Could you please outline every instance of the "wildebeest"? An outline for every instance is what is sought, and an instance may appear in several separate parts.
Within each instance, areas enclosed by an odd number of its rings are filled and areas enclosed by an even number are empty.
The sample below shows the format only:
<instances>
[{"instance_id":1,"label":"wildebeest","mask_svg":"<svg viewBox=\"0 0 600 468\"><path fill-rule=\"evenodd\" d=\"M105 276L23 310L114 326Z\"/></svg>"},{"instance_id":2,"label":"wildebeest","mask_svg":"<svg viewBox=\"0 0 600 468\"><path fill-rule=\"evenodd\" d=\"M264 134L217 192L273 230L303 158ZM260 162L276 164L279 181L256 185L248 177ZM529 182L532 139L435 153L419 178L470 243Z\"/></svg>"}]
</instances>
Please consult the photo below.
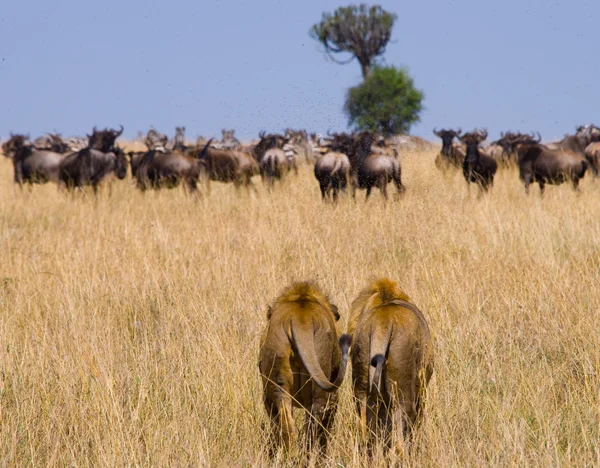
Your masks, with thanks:
<instances>
[{"instance_id":1,"label":"wildebeest","mask_svg":"<svg viewBox=\"0 0 600 468\"><path fill-rule=\"evenodd\" d=\"M259 168L257 163L251 155L240 151L216 149L212 147L210 143L205 147L197 147L188 149L187 154L196 158L202 161L206 169L207 180L223 182L233 182L236 188L242 185L248 187L252 185L252 176L259 174Z\"/></svg>"},{"instance_id":2,"label":"wildebeest","mask_svg":"<svg viewBox=\"0 0 600 468\"><path fill-rule=\"evenodd\" d=\"M456 168L460 168L463 162L465 154L464 148L461 145L453 143L454 138L459 138L462 132L461 128L457 130L447 129L438 130L434 128L433 133L437 136L442 139L442 147L435 160L435 164L438 169L445 170L452 167Z\"/></svg>"},{"instance_id":3,"label":"wildebeest","mask_svg":"<svg viewBox=\"0 0 600 468\"><path fill-rule=\"evenodd\" d=\"M491 157L481 151L479 147L480 143L486 139L488 134L486 130L482 132L477 130L472 132L467 133L459 138L466 146L466 154L463 163L463 174L467 183L477 183L482 190L487 191L489 187L493 186L493 182L494 176L497 170L497 162Z\"/></svg>"},{"instance_id":4,"label":"wildebeest","mask_svg":"<svg viewBox=\"0 0 600 468\"><path fill-rule=\"evenodd\" d=\"M254 159L259 163L260 161L268 149L278 148L281 149L288 143L288 139L284 136L279 134L267 134L263 130L259 134L259 140L256 144L252 149L251 154Z\"/></svg>"},{"instance_id":5,"label":"wildebeest","mask_svg":"<svg viewBox=\"0 0 600 468\"><path fill-rule=\"evenodd\" d=\"M499 166L509 167L513 160L511 159L510 142L511 138L514 138L515 134L509 131L505 133L501 132L499 140L492 141L486 149L485 147L485 153L497 162Z\"/></svg>"},{"instance_id":6,"label":"wildebeest","mask_svg":"<svg viewBox=\"0 0 600 468\"><path fill-rule=\"evenodd\" d=\"M297 166L294 154L286 154L282 149L288 141L287 137L277 134L266 134L261 131L259 141L253 149L252 153L254 157L258 162L262 179L269 187L274 184L275 179L280 180L293 169L297 175Z\"/></svg>"},{"instance_id":7,"label":"wildebeest","mask_svg":"<svg viewBox=\"0 0 600 468\"><path fill-rule=\"evenodd\" d=\"M586 147L585 152L585 156L589 164L592 171L594 178L598 177L600 166L600 142L593 142Z\"/></svg>"},{"instance_id":8,"label":"wildebeest","mask_svg":"<svg viewBox=\"0 0 600 468\"><path fill-rule=\"evenodd\" d=\"M518 132L506 131L508 132L501 132L499 139L491 143L485 150L485 154L493 158L500 165L507 167L515 165L518 165L518 157L515 150L515 145L524 140L532 140L536 137L533 134L529 135ZM539 141L541 138L538 133Z\"/></svg>"},{"instance_id":9,"label":"wildebeest","mask_svg":"<svg viewBox=\"0 0 600 468\"><path fill-rule=\"evenodd\" d=\"M404 451L404 444L410 442L412 432L423 409L425 389L433 373L433 348L430 330L424 315L396 283L386 278L379 278L362 290L351 306L348 333L352 338L352 348L351 352L353 388L356 406L360 418L363 434L367 436L370 454L376 437L381 438L387 448L397 448L400 453Z\"/></svg>"},{"instance_id":10,"label":"wildebeest","mask_svg":"<svg viewBox=\"0 0 600 468\"><path fill-rule=\"evenodd\" d=\"M600 128L593 125L586 125L584 126L578 126L575 135L566 134L562 140L550 143L545 145L549 150L564 150L576 153L581 155L585 155L585 149L593 142L600 141Z\"/></svg>"},{"instance_id":11,"label":"wildebeest","mask_svg":"<svg viewBox=\"0 0 600 468\"><path fill-rule=\"evenodd\" d=\"M198 180L206 171L205 165L201 159L210 144L210 140L198 155L198 157L194 157L179 151L168 152L151 149L146 152L129 153L132 172L138 188L143 191L148 189L173 188L178 186L183 179L190 192L196 192Z\"/></svg>"},{"instance_id":12,"label":"wildebeest","mask_svg":"<svg viewBox=\"0 0 600 468\"><path fill-rule=\"evenodd\" d=\"M14 182L20 185L24 183L35 184L43 184L50 181L54 182L58 182L59 178L59 165L65 159L65 154L55 152L48 150L35 148L24 135L15 135L11 134L10 139L2 145L2 150L5 155L10 155L13 163L14 173Z\"/></svg>"},{"instance_id":13,"label":"wildebeest","mask_svg":"<svg viewBox=\"0 0 600 468\"><path fill-rule=\"evenodd\" d=\"M396 187L398 194L403 193L405 189L401 181L401 170L398 158L376 152L373 152L372 146L375 141L375 136L369 132L362 132L354 136L353 142L349 144L349 148L346 154L349 158L351 167L352 192L354 197L355 188L366 189L366 199L368 199L373 187L378 187L386 200L388 198L387 191L387 186L389 182L393 181Z\"/></svg>"},{"instance_id":14,"label":"wildebeest","mask_svg":"<svg viewBox=\"0 0 600 468\"><path fill-rule=\"evenodd\" d=\"M519 166L520 178L524 182L526 194L528 193L530 184L534 182L538 183L542 195L546 184L558 185L567 181L571 181L573 188L578 190L578 185L581 178L583 178L588 167L588 163L585 157L577 152L565 149L550 149L536 141L521 140L516 147L519 157Z\"/></svg>"},{"instance_id":15,"label":"wildebeest","mask_svg":"<svg viewBox=\"0 0 600 468\"><path fill-rule=\"evenodd\" d=\"M331 151L322 156L315 164L314 169L314 174L319 183L322 196L324 200L330 196L332 191L333 197L333 202L337 201L339 190L345 190L349 181L351 168L350 161L347 155L339 152Z\"/></svg>"},{"instance_id":16,"label":"wildebeest","mask_svg":"<svg viewBox=\"0 0 600 468\"><path fill-rule=\"evenodd\" d=\"M106 129L98 132L95 127L92 134L88 136L89 140L88 147L80 151L68 155L61 162L59 168L59 182L69 189L91 185L96 194L100 183L113 172L119 179L125 179L127 170L127 160L125 154L121 149L114 146L115 141L123 133L123 126L119 131Z\"/></svg>"}]
</instances>

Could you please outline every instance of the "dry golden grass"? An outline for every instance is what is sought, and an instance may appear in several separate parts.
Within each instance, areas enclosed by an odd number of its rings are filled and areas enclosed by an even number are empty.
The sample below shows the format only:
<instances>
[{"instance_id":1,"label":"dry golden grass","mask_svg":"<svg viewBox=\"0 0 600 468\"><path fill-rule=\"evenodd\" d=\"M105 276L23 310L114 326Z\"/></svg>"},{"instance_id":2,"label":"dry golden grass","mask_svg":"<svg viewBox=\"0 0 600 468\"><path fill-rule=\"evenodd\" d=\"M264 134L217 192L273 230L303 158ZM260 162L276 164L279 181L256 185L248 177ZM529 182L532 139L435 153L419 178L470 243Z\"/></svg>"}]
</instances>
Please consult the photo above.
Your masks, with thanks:
<instances>
[{"instance_id":1,"label":"dry golden grass","mask_svg":"<svg viewBox=\"0 0 600 468\"><path fill-rule=\"evenodd\" d=\"M579 196L567 186L550 187L542 200L537 189L527 198L515 170L499 172L493 192L479 199L458 173L446 178L433 167L434 152L403 156L403 177L408 189L401 201L385 204L377 193L366 205L362 191L356 204L344 199L337 207L321 203L318 187L309 167L269 195L259 183L256 194L214 183L210 194L198 201L179 190L140 194L129 180L117 181L96 200L88 194L65 195L50 184L21 192L13 187L10 161L0 159L0 459L8 465L270 466L264 445L267 435L257 363L259 333L266 322L266 304L293 279L316 279L339 307L345 329L349 305L369 276L386 275L398 281L427 316L434 334L437 367L428 392L426 416L406 466L591 466L600 464L600 355L600 182L584 179ZM358 446L357 423L348 378L341 391L340 405L326 461L327 466L368 466ZM280 453L276 464L297 464Z\"/></svg>"}]
</instances>

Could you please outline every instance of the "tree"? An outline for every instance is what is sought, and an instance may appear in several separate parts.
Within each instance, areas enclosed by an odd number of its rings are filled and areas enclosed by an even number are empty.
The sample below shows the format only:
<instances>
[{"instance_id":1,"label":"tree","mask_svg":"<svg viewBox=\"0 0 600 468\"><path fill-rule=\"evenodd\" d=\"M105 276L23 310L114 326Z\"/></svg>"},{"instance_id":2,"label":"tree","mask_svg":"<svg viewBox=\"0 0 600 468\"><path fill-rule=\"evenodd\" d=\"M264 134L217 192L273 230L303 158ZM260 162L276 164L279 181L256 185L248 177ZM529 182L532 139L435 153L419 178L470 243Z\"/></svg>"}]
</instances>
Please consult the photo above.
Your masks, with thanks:
<instances>
[{"instance_id":1,"label":"tree","mask_svg":"<svg viewBox=\"0 0 600 468\"><path fill-rule=\"evenodd\" d=\"M406 70L393 67L375 67L364 83L349 89L344 109L349 118L349 124L360 130L378 131L387 136L399 133L408 133L412 124L420 121L419 114L422 109L423 92L414 87L413 81Z\"/></svg>"},{"instance_id":2,"label":"tree","mask_svg":"<svg viewBox=\"0 0 600 468\"><path fill-rule=\"evenodd\" d=\"M321 43L330 59L341 64L349 63L355 58L360 62L363 78L366 80L370 73L374 59L384 53L391 36L391 31L397 15L385 11L379 6L368 7L364 4L338 8L334 13L323 13L321 22L312 26L310 33L312 37ZM349 53L351 57L345 60L337 60L334 54Z\"/></svg>"}]
</instances>

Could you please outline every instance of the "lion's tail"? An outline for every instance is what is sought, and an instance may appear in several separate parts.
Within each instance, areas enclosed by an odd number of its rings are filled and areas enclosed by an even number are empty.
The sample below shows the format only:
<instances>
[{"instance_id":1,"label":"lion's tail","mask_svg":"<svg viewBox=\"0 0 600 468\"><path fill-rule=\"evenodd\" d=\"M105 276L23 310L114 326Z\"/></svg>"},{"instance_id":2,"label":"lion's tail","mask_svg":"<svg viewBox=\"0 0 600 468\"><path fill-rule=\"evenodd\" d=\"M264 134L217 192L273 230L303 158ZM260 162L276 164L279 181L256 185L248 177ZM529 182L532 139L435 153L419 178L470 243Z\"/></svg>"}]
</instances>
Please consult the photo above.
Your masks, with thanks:
<instances>
[{"instance_id":1,"label":"lion's tail","mask_svg":"<svg viewBox=\"0 0 600 468\"><path fill-rule=\"evenodd\" d=\"M374 326L371 330L369 360L370 364L369 375L369 391L372 391L374 385L377 392L381 394L381 377L386 360L392 332L392 327L390 323L386 326Z\"/></svg>"},{"instance_id":2,"label":"lion's tail","mask_svg":"<svg viewBox=\"0 0 600 468\"><path fill-rule=\"evenodd\" d=\"M342 349L342 360L338 374L334 382L330 382L320 366L316 352L312 324L306 324L292 319L291 326L292 336L299 354L301 360L311 377L321 389L328 392L332 392L338 389L343 380L348 360L348 351L350 344L350 337L344 334L340 339L340 346Z\"/></svg>"}]
</instances>

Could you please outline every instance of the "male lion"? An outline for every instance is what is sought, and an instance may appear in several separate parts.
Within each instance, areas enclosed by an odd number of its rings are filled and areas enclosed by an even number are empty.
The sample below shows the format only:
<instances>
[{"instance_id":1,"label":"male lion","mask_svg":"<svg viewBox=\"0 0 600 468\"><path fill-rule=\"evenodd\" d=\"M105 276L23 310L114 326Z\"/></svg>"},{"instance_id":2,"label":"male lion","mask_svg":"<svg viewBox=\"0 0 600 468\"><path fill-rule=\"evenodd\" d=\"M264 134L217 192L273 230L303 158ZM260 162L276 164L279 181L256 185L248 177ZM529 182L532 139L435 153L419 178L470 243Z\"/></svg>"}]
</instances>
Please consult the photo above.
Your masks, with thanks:
<instances>
[{"instance_id":1,"label":"male lion","mask_svg":"<svg viewBox=\"0 0 600 468\"><path fill-rule=\"evenodd\" d=\"M268 310L268 324L262 336L259 355L259 368L263 383L263 393L266 410L272 422L274 442L270 445L272 452L280 443L288 450L294 446L296 438L291 406L301 407L308 411L305 421L306 436L311 450L317 440L321 450L326 450L327 436L332 426L337 405L337 397L335 392L342 383L347 365L350 336L344 335L340 336L336 322L340 318L336 308L315 285L307 282L293 284L283 291Z\"/></svg>"},{"instance_id":2,"label":"male lion","mask_svg":"<svg viewBox=\"0 0 600 468\"><path fill-rule=\"evenodd\" d=\"M374 437L382 437L387 448L396 447L402 454L405 440L409 440L411 432L415 425L422 406L423 392L433 372L433 352L429 328L422 313L396 283L386 278L375 280L361 292L352 304L348 333L352 338L353 343L351 351L353 387L363 433L368 430L368 449L372 453Z\"/></svg>"}]
</instances>

